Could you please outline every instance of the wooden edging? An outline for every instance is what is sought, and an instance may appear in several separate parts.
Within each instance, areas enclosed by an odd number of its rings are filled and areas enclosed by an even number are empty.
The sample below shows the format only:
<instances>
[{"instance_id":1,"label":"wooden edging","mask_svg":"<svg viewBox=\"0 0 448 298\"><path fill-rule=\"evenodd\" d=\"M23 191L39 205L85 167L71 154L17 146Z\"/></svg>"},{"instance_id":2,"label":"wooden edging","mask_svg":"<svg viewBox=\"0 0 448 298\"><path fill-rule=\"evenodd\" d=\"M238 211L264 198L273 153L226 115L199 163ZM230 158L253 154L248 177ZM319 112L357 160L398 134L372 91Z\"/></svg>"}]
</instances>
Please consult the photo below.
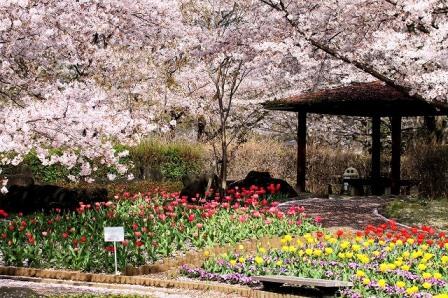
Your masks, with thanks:
<instances>
[{"instance_id":1,"label":"wooden edging","mask_svg":"<svg viewBox=\"0 0 448 298\"><path fill-rule=\"evenodd\" d=\"M24 277L32 277L44 280L54 280L75 281L87 283L102 283L113 284L132 285L147 286L165 288L172 288L188 290L211 291L216 291L228 294L235 294L246 297L263 298L279 298L302 297L296 295L275 293L258 290L242 286L222 285L204 282L183 281L175 280L168 280L144 277L140 276L128 276L105 274L100 274L86 273L74 271L37 269L32 268L10 267L6 267L0 266L0 275Z\"/></svg>"}]
</instances>

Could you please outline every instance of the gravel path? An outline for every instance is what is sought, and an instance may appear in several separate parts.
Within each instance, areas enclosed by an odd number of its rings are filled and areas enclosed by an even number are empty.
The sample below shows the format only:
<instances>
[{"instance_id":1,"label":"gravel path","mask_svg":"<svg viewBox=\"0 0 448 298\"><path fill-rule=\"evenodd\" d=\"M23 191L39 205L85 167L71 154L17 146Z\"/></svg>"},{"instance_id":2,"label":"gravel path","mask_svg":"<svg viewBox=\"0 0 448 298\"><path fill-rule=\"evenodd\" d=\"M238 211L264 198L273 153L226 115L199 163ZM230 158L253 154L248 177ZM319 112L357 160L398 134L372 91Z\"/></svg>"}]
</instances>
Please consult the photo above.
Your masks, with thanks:
<instances>
[{"instance_id":1,"label":"gravel path","mask_svg":"<svg viewBox=\"0 0 448 298\"><path fill-rule=\"evenodd\" d=\"M124 285L117 288L117 285L99 284L91 283L71 282L67 281L61 282L54 280L43 280L31 278L26 278L19 280L12 279L5 276L0 276L0 297L5 298L12 298L45 297L51 295L60 296L74 294L114 295L136 295L144 297L171 298L213 298L236 298L241 296L230 294L224 294L219 292L207 291L200 291L160 288L129 285Z\"/></svg>"},{"instance_id":2,"label":"gravel path","mask_svg":"<svg viewBox=\"0 0 448 298\"><path fill-rule=\"evenodd\" d=\"M363 229L369 224L377 225L385 222L383 221L385 220L373 214L376 208L381 212L382 208L392 199L387 197L381 197L371 196L369 197L359 197L347 199L336 198L330 199L315 198L286 202L279 205L283 210L287 210L288 206L297 205L305 207L305 213L312 218L318 216L322 217L322 225L325 227L350 227L356 229Z\"/></svg>"}]
</instances>

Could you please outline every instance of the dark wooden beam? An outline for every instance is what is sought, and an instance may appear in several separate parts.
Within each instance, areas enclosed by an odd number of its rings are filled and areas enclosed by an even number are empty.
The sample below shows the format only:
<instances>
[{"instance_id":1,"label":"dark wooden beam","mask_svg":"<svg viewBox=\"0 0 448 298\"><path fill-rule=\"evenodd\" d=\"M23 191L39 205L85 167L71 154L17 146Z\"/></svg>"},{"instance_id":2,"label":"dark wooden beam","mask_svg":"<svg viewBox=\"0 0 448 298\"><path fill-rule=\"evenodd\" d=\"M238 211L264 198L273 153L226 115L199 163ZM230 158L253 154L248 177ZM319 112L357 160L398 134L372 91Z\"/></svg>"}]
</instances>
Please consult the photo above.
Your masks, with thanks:
<instances>
[{"instance_id":1,"label":"dark wooden beam","mask_svg":"<svg viewBox=\"0 0 448 298\"><path fill-rule=\"evenodd\" d=\"M393 116L391 120L392 132L392 146L391 169L391 193L394 195L400 195L400 185L401 173L400 169L401 165L400 159L401 153L401 116Z\"/></svg>"},{"instance_id":2,"label":"dark wooden beam","mask_svg":"<svg viewBox=\"0 0 448 298\"><path fill-rule=\"evenodd\" d=\"M305 181L306 183L306 137L307 133L306 120L307 115L306 112L298 112L298 121L297 142L298 146L297 147L297 192L305 192L306 190Z\"/></svg>"},{"instance_id":3,"label":"dark wooden beam","mask_svg":"<svg viewBox=\"0 0 448 298\"><path fill-rule=\"evenodd\" d=\"M380 171L381 155L381 132L380 128L381 124L381 116L372 116L372 139L371 158L371 162L372 170L371 174L372 184L372 193L375 195L381 195L382 191L380 185L381 175Z\"/></svg>"}]
</instances>

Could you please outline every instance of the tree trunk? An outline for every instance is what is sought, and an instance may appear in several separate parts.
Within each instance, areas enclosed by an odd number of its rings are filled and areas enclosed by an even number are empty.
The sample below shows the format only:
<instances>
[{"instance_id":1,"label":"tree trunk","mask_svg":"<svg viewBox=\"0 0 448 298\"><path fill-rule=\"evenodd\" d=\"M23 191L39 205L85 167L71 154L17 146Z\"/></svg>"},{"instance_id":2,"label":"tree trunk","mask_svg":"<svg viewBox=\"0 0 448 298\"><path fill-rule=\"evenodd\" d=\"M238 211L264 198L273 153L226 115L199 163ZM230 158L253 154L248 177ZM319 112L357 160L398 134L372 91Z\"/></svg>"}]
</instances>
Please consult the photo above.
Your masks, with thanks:
<instances>
[{"instance_id":1,"label":"tree trunk","mask_svg":"<svg viewBox=\"0 0 448 298\"><path fill-rule=\"evenodd\" d=\"M220 187L220 195L222 199L225 195L225 191L227 187L226 180L227 182L227 169L228 165L227 150L227 143L225 126L222 127L221 143L222 159L220 175L221 184Z\"/></svg>"}]
</instances>

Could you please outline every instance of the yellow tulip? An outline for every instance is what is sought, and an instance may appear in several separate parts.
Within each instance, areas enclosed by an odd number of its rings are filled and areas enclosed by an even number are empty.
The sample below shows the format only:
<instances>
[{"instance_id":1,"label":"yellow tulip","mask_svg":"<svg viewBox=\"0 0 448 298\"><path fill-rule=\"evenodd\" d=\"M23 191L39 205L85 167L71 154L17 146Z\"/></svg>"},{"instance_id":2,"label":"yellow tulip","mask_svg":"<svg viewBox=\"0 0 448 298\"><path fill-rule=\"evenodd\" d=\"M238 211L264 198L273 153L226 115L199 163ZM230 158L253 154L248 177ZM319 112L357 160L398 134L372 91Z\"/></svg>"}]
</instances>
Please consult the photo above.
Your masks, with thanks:
<instances>
[{"instance_id":1,"label":"yellow tulip","mask_svg":"<svg viewBox=\"0 0 448 298\"><path fill-rule=\"evenodd\" d=\"M404 271L409 271L410 270L410 266L405 264L403 265L402 265L400 269Z\"/></svg>"},{"instance_id":2,"label":"yellow tulip","mask_svg":"<svg viewBox=\"0 0 448 298\"><path fill-rule=\"evenodd\" d=\"M284 238L286 241L287 242L291 242L292 240L292 236L288 234L289 235L285 235Z\"/></svg>"},{"instance_id":3,"label":"yellow tulip","mask_svg":"<svg viewBox=\"0 0 448 298\"><path fill-rule=\"evenodd\" d=\"M364 285L368 285L370 283L370 279L366 277L365 278L364 277L362 281Z\"/></svg>"},{"instance_id":4,"label":"yellow tulip","mask_svg":"<svg viewBox=\"0 0 448 298\"><path fill-rule=\"evenodd\" d=\"M356 275L358 277L365 277L366 276L365 272L361 270L357 270Z\"/></svg>"},{"instance_id":5,"label":"yellow tulip","mask_svg":"<svg viewBox=\"0 0 448 298\"><path fill-rule=\"evenodd\" d=\"M258 256L256 256L255 259L256 264L260 265L263 264L264 261L262 257Z\"/></svg>"},{"instance_id":6,"label":"yellow tulip","mask_svg":"<svg viewBox=\"0 0 448 298\"><path fill-rule=\"evenodd\" d=\"M441 260L442 264L447 264L448 262L448 256L445 255L441 257Z\"/></svg>"},{"instance_id":7,"label":"yellow tulip","mask_svg":"<svg viewBox=\"0 0 448 298\"><path fill-rule=\"evenodd\" d=\"M401 281L397 281L396 284L397 287L400 288L404 288L405 284L405 282Z\"/></svg>"},{"instance_id":8,"label":"yellow tulip","mask_svg":"<svg viewBox=\"0 0 448 298\"><path fill-rule=\"evenodd\" d=\"M328 255L332 254L333 253L333 249L330 247L326 247L325 249L325 253Z\"/></svg>"},{"instance_id":9,"label":"yellow tulip","mask_svg":"<svg viewBox=\"0 0 448 298\"><path fill-rule=\"evenodd\" d=\"M412 295L418 292L418 290L419 290L417 286L413 286L411 287L406 289L406 293L409 295Z\"/></svg>"},{"instance_id":10,"label":"yellow tulip","mask_svg":"<svg viewBox=\"0 0 448 298\"><path fill-rule=\"evenodd\" d=\"M389 268L388 264L386 263L381 263L379 267L380 271L383 272L387 271Z\"/></svg>"},{"instance_id":11,"label":"yellow tulip","mask_svg":"<svg viewBox=\"0 0 448 298\"><path fill-rule=\"evenodd\" d=\"M318 249L317 249L313 251L313 255L316 257L318 257L322 255L322 250Z\"/></svg>"},{"instance_id":12,"label":"yellow tulip","mask_svg":"<svg viewBox=\"0 0 448 298\"><path fill-rule=\"evenodd\" d=\"M244 263L245 262L245 258L241 257L240 256L239 261L240 263Z\"/></svg>"},{"instance_id":13,"label":"yellow tulip","mask_svg":"<svg viewBox=\"0 0 448 298\"><path fill-rule=\"evenodd\" d=\"M434 278L437 279L441 279L442 277L442 276L439 272L435 272L433 275Z\"/></svg>"},{"instance_id":14,"label":"yellow tulip","mask_svg":"<svg viewBox=\"0 0 448 298\"><path fill-rule=\"evenodd\" d=\"M422 276L424 279L428 279L432 277L432 274L428 272L424 272L423 271Z\"/></svg>"},{"instance_id":15,"label":"yellow tulip","mask_svg":"<svg viewBox=\"0 0 448 298\"><path fill-rule=\"evenodd\" d=\"M428 282L425 282L422 284L423 288L428 289L430 289L432 285L432 284Z\"/></svg>"},{"instance_id":16,"label":"yellow tulip","mask_svg":"<svg viewBox=\"0 0 448 298\"><path fill-rule=\"evenodd\" d=\"M427 266L425 264L421 263L416 267L421 271L423 271L427 269Z\"/></svg>"},{"instance_id":17,"label":"yellow tulip","mask_svg":"<svg viewBox=\"0 0 448 298\"><path fill-rule=\"evenodd\" d=\"M361 248L361 246L357 244L355 244L352 246L352 250L355 252L359 251Z\"/></svg>"},{"instance_id":18,"label":"yellow tulip","mask_svg":"<svg viewBox=\"0 0 448 298\"><path fill-rule=\"evenodd\" d=\"M379 287L384 288L385 288L387 284L385 280L383 279L379 279L377 283Z\"/></svg>"},{"instance_id":19,"label":"yellow tulip","mask_svg":"<svg viewBox=\"0 0 448 298\"><path fill-rule=\"evenodd\" d=\"M340 246L342 249L348 249L346 248L350 247L350 242L346 241L343 241Z\"/></svg>"},{"instance_id":20,"label":"yellow tulip","mask_svg":"<svg viewBox=\"0 0 448 298\"><path fill-rule=\"evenodd\" d=\"M237 262L236 260L230 260L230 264L233 266L235 266Z\"/></svg>"}]
</instances>

